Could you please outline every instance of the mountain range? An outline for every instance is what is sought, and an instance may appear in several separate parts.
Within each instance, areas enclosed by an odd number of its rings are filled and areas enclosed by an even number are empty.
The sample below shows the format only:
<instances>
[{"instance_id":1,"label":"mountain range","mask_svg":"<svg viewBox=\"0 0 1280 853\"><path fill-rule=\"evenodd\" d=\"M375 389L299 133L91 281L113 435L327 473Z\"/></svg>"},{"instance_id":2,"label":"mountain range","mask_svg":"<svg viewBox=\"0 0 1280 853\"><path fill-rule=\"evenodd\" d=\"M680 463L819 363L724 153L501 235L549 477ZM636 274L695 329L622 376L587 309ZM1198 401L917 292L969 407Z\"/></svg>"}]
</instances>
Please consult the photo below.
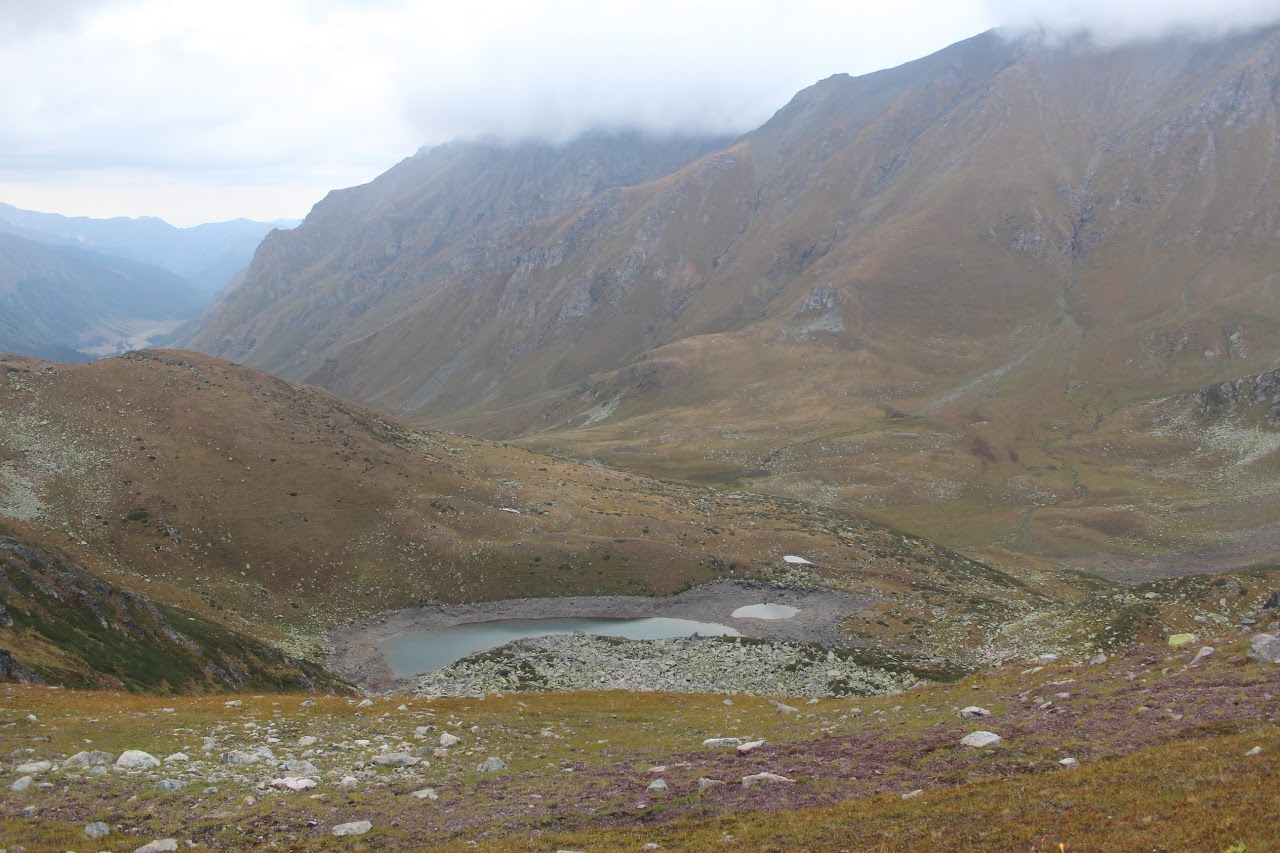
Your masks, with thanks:
<instances>
[{"instance_id":1,"label":"mountain range","mask_svg":"<svg viewBox=\"0 0 1280 853\"><path fill-rule=\"evenodd\" d=\"M243 220L179 229L155 218L105 220L31 212L0 203L0 350L77 363L159 343L196 315L214 291L228 284L248 263L261 238L275 226L288 227L290 223L267 224Z\"/></svg>"},{"instance_id":2,"label":"mountain range","mask_svg":"<svg viewBox=\"0 0 1280 853\"><path fill-rule=\"evenodd\" d=\"M1177 39L1101 48L1084 39L1050 41L986 33L904 66L855 78L837 74L801 92L762 127L734 139L659 140L636 134L592 134L569 145L457 143L420 152L367 185L330 193L296 230L269 234L244 277L178 344L320 386L424 426L452 429L673 478L781 495L863 513L961 548L1060 560L1119 578L1276 558L1280 484L1273 429L1246 404L1208 411L1194 402L1203 389L1267 375L1280 359L1278 120L1280 113L1280 31L1270 29L1212 41Z\"/></svg>"}]
</instances>

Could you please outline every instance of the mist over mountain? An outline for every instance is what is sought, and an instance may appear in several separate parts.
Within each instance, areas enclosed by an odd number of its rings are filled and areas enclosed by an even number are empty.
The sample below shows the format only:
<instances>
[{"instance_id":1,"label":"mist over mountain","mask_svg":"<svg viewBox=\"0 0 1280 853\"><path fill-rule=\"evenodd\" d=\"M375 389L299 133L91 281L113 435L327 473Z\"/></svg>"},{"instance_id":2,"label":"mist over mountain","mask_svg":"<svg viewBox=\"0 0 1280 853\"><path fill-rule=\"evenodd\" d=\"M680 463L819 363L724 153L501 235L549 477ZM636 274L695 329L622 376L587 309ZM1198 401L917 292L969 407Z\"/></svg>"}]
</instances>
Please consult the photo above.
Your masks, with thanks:
<instances>
[{"instance_id":1,"label":"mist over mountain","mask_svg":"<svg viewBox=\"0 0 1280 853\"><path fill-rule=\"evenodd\" d=\"M605 139L612 161L641 159L640 137L595 137L566 146L454 144L405 162L369 185L333 193L293 232L271 235L236 291L189 344L430 423L592 455L677 476L706 477L852 504L969 544L1009 543L1051 553L1138 552L1173 547L1178 521L1148 500L1117 533L1104 506L1117 495L1080 475L1083 436L1119 423L1138 403L1270 369L1280 352L1275 177L1280 34L1272 28L1213 40L1175 38L1102 48L1091 40L981 35L899 68L855 78L838 74L800 93L765 125L735 141L690 147L685 160L594 180ZM1151 484L1140 477L1119 492L1135 500ZM1039 496L1027 515L1018 510L1029 492Z\"/></svg>"}]
</instances>

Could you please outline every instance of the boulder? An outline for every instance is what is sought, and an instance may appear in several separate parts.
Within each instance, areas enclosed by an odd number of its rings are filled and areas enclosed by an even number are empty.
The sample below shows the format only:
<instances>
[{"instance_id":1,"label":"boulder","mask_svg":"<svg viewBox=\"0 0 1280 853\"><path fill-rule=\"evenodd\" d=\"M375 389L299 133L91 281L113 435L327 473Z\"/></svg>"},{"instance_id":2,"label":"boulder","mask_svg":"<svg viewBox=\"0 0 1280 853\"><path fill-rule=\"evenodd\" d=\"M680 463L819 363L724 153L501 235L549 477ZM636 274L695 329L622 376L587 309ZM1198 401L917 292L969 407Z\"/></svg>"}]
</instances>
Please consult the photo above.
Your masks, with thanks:
<instances>
[{"instance_id":1,"label":"boulder","mask_svg":"<svg viewBox=\"0 0 1280 853\"><path fill-rule=\"evenodd\" d=\"M320 776L320 769L308 760L287 760L281 766L286 774L296 776Z\"/></svg>"},{"instance_id":2,"label":"boulder","mask_svg":"<svg viewBox=\"0 0 1280 853\"><path fill-rule=\"evenodd\" d=\"M748 754L762 747L767 742L763 739L746 742L742 743L736 747L736 751L740 754Z\"/></svg>"},{"instance_id":3,"label":"boulder","mask_svg":"<svg viewBox=\"0 0 1280 853\"><path fill-rule=\"evenodd\" d=\"M318 783L314 780L309 778L298 778L290 777L273 779L268 784L272 787L295 792L317 787Z\"/></svg>"},{"instance_id":4,"label":"boulder","mask_svg":"<svg viewBox=\"0 0 1280 853\"><path fill-rule=\"evenodd\" d=\"M167 838L150 842L135 849L134 853L175 853L178 849L178 843L176 839L171 838Z\"/></svg>"},{"instance_id":5,"label":"boulder","mask_svg":"<svg viewBox=\"0 0 1280 853\"><path fill-rule=\"evenodd\" d=\"M1169 637L1167 642L1170 647L1179 647L1196 641L1196 635L1188 633L1181 633L1179 634L1174 634Z\"/></svg>"},{"instance_id":6,"label":"boulder","mask_svg":"<svg viewBox=\"0 0 1280 853\"><path fill-rule=\"evenodd\" d=\"M401 753L387 753L376 756L370 761L375 765L385 767L399 768L415 766L421 762L421 759L408 753L399 752Z\"/></svg>"},{"instance_id":7,"label":"boulder","mask_svg":"<svg viewBox=\"0 0 1280 853\"><path fill-rule=\"evenodd\" d=\"M184 753L178 752L167 756L164 760L165 763L176 763L187 762L191 759Z\"/></svg>"},{"instance_id":8,"label":"boulder","mask_svg":"<svg viewBox=\"0 0 1280 853\"><path fill-rule=\"evenodd\" d=\"M661 793L665 793L670 789L665 779L660 778L649 783L646 790L650 792Z\"/></svg>"},{"instance_id":9,"label":"boulder","mask_svg":"<svg viewBox=\"0 0 1280 853\"><path fill-rule=\"evenodd\" d=\"M37 775L47 772L52 769L52 763L48 761L42 760L41 761L22 763L15 768L15 772L26 775Z\"/></svg>"},{"instance_id":10,"label":"boulder","mask_svg":"<svg viewBox=\"0 0 1280 853\"><path fill-rule=\"evenodd\" d=\"M969 706L958 711L958 716L968 719L987 717L991 715L990 711L984 708L977 706Z\"/></svg>"},{"instance_id":11,"label":"boulder","mask_svg":"<svg viewBox=\"0 0 1280 853\"><path fill-rule=\"evenodd\" d=\"M1251 647L1247 654L1251 658L1263 662L1275 664L1280 664L1280 637L1269 634L1260 634L1254 636L1251 642Z\"/></svg>"},{"instance_id":12,"label":"boulder","mask_svg":"<svg viewBox=\"0 0 1280 853\"><path fill-rule=\"evenodd\" d=\"M297 745L301 748L309 747L317 743L317 738L313 736L303 736L298 739Z\"/></svg>"},{"instance_id":13,"label":"boulder","mask_svg":"<svg viewBox=\"0 0 1280 853\"><path fill-rule=\"evenodd\" d=\"M426 788L413 792L412 796L418 799L438 800L439 798L436 792L431 788Z\"/></svg>"},{"instance_id":14,"label":"boulder","mask_svg":"<svg viewBox=\"0 0 1280 853\"><path fill-rule=\"evenodd\" d=\"M372 829L372 823L367 820L344 823L335 825L331 831L332 835L341 837L344 836L352 836L365 834Z\"/></svg>"},{"instance_id":15,"label":"boulder","mask_svg":"<svg viewBox=\"0 0 1280 853\"><path fill-rule=\"evenodd\" d=\"M489 757L476 767L478 772L494 772L506 769L507 765L503 760L497 757Z\"/></svg>"},{"instance_id":16,"label":"boulder","mask_svg":"<svg viewBox=\"0 0 1280 853\"><path fill-rule=\"evenodd\" d=\"M110 826L106 822L98 821L87 824L83 829L83 833L87 838L95 840L108 836L110 833Z\"/></svg>"},{"instance_id":17,"label":"boulder","mask_svg":"<svg viewBox=\"0 0 1280 853\"><path fill-rule=\"evenodd\" d=\"M185 781L172 779L164 779L157 783L156 787L164 791L170 792L180 790L188 786L190 783Z\"/></svg>"},{"instance_id":18,"label":"boulder","mask_svg":"<svg viewBox=\"0 0 1280 853\"><path fill-rule=\"evenodd\" d=\"M461 739L455 735L445 732L440 735L439 741L441 748L449 748L457 745L461 743Z\"/></svg>"},{"instance_id":19,"label":"boulder","mask_svg":"<svg viewBox=\"0 0 1280 853\"><path fill-rule=\"evenodd\" d=\"M23 776L16 780L9 786L9 791L17 793L28 790L34 781L32 776Z\"/></svg>"},{"instance_id":20,"label":"boulder","mask_svg":"<svg viewBox=\"0 0 1280 853\"><path fill-rule=\"evenodd\" d=\"M127 770L139 770L159 766L160 762L156 757L144 751L138 750L126 750L116 759L115 767Z\"/></svg>"},{"instance_id":21,"label":"boulder","mask_svg":"<svg viewBox=\"0 0 1280 853\"><path fill-rule=\"evenodd\" d=\"M961 739L960 743L968 747L975 748L983 748L1000 745L1003 741L1001 737L993 732L980 730L967 735Z\"/></svg>"},{"instance_id":22,"label":"boulder","mask_svg":"<svg viewBox=\"0 0 1280 853\"><path fill-rule=\"evenodd\" d=\"M717 737L705 739L702 744L705 747L739 747L742 743L742 739L735 737Z\"/></svg>"},{"instance_id":23,"label":"boulder","mask_svg":"<svg viewBox=\"0 0 1280 853\"><path fill-rule=\"evenodd\" d=\"M741 781L742 787L749 788L756 784L766 784L791 783L794 781L783 776L769 772L762 772L742 777Z\"/></svg>"},{"instance_id":24,"label":"boulder","mask_svg":"<svg viewBox=\"0 0 1280 853\"><path fill-rule=\"evenodd\" d=\"M86 769L92 767L104 767L113 764L117 758L114 754L102 751L96 750L92 751L82 751L71 756L63 764L63 769Z\"/></svg>"},{"instance_id":25,"label":"boulder","mask_svg":"<svg viewBox=\"0 0 1280 853\"><path fill-rule=\"evenodd\" d=\"M701 777L698 781L698 789L699 793L704 793L711 788L724 785L723 781L706 777Z\"/></svg>"}]
</instances>

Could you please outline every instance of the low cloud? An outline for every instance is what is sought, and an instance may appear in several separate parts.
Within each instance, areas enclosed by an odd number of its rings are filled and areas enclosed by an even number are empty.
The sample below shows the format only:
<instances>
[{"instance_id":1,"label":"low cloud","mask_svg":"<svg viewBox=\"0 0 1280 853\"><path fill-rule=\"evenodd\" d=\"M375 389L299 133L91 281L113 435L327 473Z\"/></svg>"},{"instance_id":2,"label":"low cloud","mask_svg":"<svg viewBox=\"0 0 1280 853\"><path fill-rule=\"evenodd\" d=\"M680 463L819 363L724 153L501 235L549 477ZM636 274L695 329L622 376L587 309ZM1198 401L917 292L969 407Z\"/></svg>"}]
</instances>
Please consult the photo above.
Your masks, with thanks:
<instances>
[{"instance_id":1,"label":"low cloud","mask_svg":"<svg viewBox=\"0 0 1280 853\"><path fill-rule=\"evenodd\" d=\"M1153 40L1170 37L1213 38L1280 25L1280 4L1275 0L987 0L986 4L993 18L1000 21L1006 31L1016 34L1039 31L1063 37L1087 35L1100 45L1111 46L1135 40Z\"/></svg>"}]
</instances>

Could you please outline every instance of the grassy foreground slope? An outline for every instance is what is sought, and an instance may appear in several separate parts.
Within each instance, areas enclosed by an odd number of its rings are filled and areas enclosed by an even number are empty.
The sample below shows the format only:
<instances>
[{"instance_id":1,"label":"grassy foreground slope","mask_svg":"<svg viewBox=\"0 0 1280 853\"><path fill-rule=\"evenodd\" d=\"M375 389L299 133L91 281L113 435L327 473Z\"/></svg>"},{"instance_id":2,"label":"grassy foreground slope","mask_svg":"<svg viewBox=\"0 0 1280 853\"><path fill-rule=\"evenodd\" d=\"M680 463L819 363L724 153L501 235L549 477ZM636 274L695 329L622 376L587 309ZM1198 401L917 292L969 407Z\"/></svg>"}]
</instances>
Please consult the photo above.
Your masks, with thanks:
<instances>
[{"instance_id":1,"label":"grassy foreground slope","mask_svg":"<svg viewBox=\"0 0 1280 853\"><path fill-rule=\"evenodd\" d=\"M171 837L213 850L531 850L637 850L652 842L664 850L1069 850L1276 850L1274 781L1280 752L1280 696L1275 665L1246 659L1247 640L1232 630L1209 639L1217 650L1197 661L1199 643L1179 649L1144 644L1099 664L1017 662L951 684L922 687L896 696L792 702L798 711L784 714L763 699L611 693L492 696L484 700L383 698L363 707L353 699L244 694L238 708L209 697L157 698L0 686L0 721L17 762L50 761L26 791L0 790L0 843L36 850L82 849L84 825L103 820L112 830L94 849L130 850L152 839ZM180 750L189 757L145 771L92 775L62 764L70 754L89 749L143 749L161 758ZM271 786L293 758L313 765L292 774L318 783L297 793ZM701 742L715 736L763 738L766 744L747 755ZM1004 743L985 749L964 748L959 738L979 728L999 733ZM366 835L334 839L332 826L363 819L373 824ZM274 760L232 765L223 756L270 748ZM743 787L742 776L772 772L792 781ZM961 719L956 712L974 704L992 712L983 719ZM402 767L378 758L396 752L418 760ZM462 739L448 750L436 747L445 731ZM163 778L189 784L171 792L156 787ZM507 765L491 773L478 768L489 757ZM698 791L702 777L724 782ZM661 777L665 793L648 787Z\"/></svg>"}]
</instances>

